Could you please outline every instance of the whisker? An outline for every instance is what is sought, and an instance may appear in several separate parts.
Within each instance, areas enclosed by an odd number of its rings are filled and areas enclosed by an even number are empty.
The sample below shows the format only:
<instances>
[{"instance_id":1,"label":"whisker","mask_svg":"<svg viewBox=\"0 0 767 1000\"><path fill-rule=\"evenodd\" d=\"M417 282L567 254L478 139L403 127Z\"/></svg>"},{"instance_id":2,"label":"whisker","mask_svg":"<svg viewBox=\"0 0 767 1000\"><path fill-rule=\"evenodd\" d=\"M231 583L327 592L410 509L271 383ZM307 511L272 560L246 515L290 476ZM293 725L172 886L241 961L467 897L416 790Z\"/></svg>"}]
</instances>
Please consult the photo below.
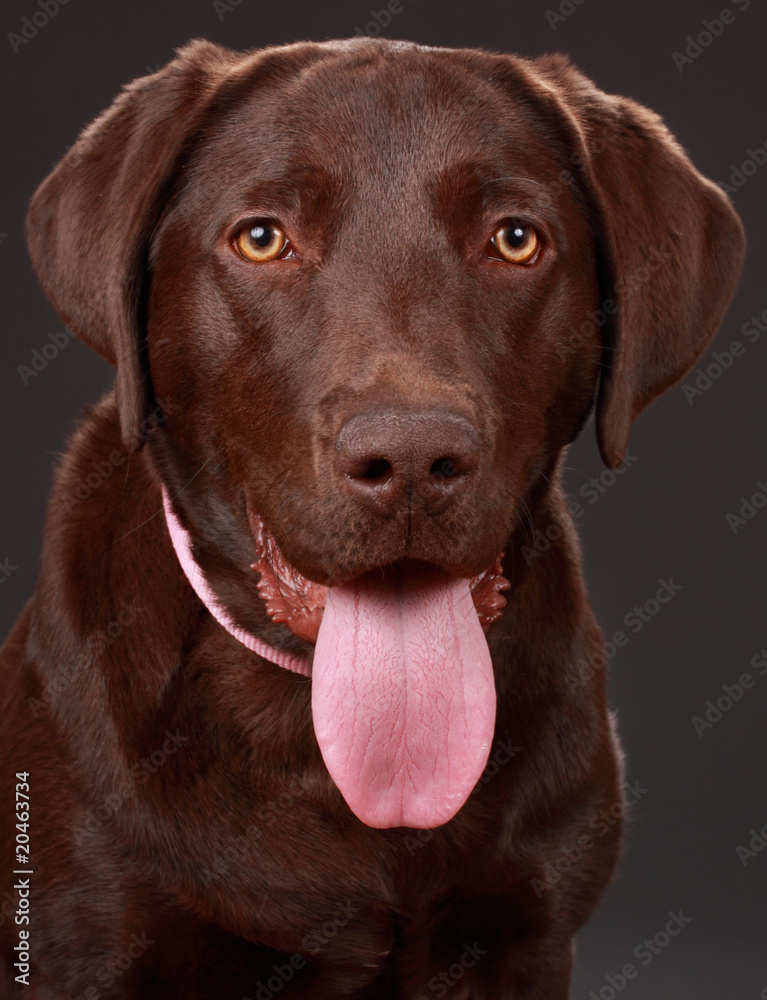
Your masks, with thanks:
<instances>
[{"instance_id":1,"label":"whisker","mask_svg":"<svg viewBox=\"0 0 767 1000\"><path fill-rule=\"evenodd\" d=\"M158 511L112 543L113 546L146 524L165 510L162 506ZM178 492L174 495L172 499L177 498L203 470L208 464L214 456L210 455L198 470Z\"/></svg>"}]
</instances>

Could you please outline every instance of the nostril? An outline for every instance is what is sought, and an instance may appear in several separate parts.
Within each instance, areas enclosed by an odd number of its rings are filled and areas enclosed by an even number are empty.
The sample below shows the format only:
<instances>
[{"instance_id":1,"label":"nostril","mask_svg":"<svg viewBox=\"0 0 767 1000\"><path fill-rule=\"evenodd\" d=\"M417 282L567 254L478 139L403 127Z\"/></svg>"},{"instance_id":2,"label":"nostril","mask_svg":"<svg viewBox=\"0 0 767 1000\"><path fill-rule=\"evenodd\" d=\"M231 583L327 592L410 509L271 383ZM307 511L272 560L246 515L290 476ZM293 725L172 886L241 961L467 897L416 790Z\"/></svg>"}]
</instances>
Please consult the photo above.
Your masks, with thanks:
<instances>
[{"instance_id":1,"label":"nostril","mask_svg":"<svg viewBox=\"0 0 767 1000\"><path fill-rule=\"evenodd\" d=\"M439 478L451 478L461 474L456 462L452 458L446 457L437 459L433 462L429 470L431 476Z\"/></svg>"},{"instance_id":2,"label":"nostril","mask_svg":"<svg viewBox=\"0 0 767 1000\"><path fill-rule=\"evenodd\" d=\"M352 474L354 478L366 480L372 482L388 481L392 475L392 466L386 459L372 459L364 463Z\"/></svg>"}]
</instances>

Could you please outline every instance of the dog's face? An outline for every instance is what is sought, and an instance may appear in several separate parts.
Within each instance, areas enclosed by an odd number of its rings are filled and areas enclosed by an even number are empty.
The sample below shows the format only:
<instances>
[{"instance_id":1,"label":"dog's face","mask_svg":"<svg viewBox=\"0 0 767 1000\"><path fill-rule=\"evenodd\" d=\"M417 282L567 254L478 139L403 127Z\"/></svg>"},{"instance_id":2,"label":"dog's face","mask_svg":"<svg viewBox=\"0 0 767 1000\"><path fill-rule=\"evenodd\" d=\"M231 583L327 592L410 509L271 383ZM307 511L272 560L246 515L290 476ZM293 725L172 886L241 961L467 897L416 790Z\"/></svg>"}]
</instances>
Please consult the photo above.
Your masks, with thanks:
<instances>
[{"instance_id":1,"label":"dog's face","mask_svg":"<svg viewBox=\"0 0 767 1000\"><path fill-rule=\"evenodd\" d=\"M433 563L456 575L471 577L491 566L525 511L532 487L584 421L594 396L602 347L598 326L573 350L566 341L573 324L599 307L595 241L579 191L557 181L570 153L567 143L547 138L553 121L529 106L523 90L498 86L446 60L413 54L365 64L351 58L319 62L265 90L254 71L250 88L197 138L152 243L147 343L153 390L172 409L167 430L179 446L179 470L186 482L212 454L200 482L242 512L244 499L260 514L290 564L311 580L334 585L406 557Z\"/></svg>"},{"instance_id":2,"label":"dog's face","mask_svg":"<svg viewBox=\"0 0 767 1000\"><path fill-rule=\"evenodd\" d=\"M692 366L718 325L739 273L743 239L739 222L722 192L699 175L655 116L629 101L606 96L559 57L537 60L364 40L284 46L245 56L194 42L160 73L133 84L83 136L35 196L27 224L31 251L45 288L71 326L118 367L117 395L124 442L136 448L143 414L158 401L165 418L147 445L153 467L175 498L212 588L244 624L262 628L251 567L254 553L269 617L316 644L312 690L315 730L330 772L359 816L374 825L437 825L455 814L482 771L492 737L495 707L492 664L482 633L504 604L501 553L514 550L550 487L561 450L579 432L595 400L599 446L608 465L620 464L633 417ZM478 615L463 610L470 594Z\"/></svg>"},{"instance_id":3,"label":"dog's face","mask_svg":"<svg viewBox=\"0 0 767 1000\"><path fill-rule=\"evenodd\" d=\"M74 329L117 365L124 437L137 446L136 427L153 397L165 407L161 465L209 540L226 531L220 545L232 552L256 522L308 580L333 585L404 558L425 561L467 578L487 570L525 520L560 451L584 425L599 385L598 434L605 461L619 465L632 417L695 362L719 321L738 272L742 238L738 221L722 194L694 170L654 115L632 103L604 95L559 58L526 61L479 52L360 40L342 43L303 43L242 56L203 42L190 45L165 70L133 85L84 135L36 196L28 221L31 252L46 289Z\"/></svg>"}]
</instances>

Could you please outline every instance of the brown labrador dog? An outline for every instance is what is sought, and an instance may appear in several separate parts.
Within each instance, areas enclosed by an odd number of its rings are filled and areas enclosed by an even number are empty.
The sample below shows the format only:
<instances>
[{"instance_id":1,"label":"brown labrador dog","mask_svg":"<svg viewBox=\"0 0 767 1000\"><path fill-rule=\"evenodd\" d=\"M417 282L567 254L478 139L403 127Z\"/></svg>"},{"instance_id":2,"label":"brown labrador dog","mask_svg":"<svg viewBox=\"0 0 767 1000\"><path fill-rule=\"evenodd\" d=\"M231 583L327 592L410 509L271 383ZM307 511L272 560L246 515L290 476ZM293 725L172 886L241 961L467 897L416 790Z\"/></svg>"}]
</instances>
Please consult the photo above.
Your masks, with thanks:
<instances>
[{"instance_id":1,"label":"brown labrador dog","mask_svg":"<svg viewBox=\"0 0 767 1000\"><path fill-rule=\"evenodd\" d=\"M743 230L724 194L698 173L656 116L628 99L605 95L559 55L539 59L361 39L289 45L240 54L197 40L161 71L134 82L85 132L35 194L27 222L30 252L44 289L67 324L117 368L116 389L83 419L56 474L37 589L3 650L3 803L19 802L1 856L17 858L2 909L3 996L40 1000L310 998L566 999L576 934L602 894L619 854L619 828L597 820L623 803L620 754L606 704L602 640L583 587L577 541L559 476L563 455L595 406L600 451L608 467L620 465L634 417L697 362L721 320L741 268Z\"/></svg>"}]
</instances>

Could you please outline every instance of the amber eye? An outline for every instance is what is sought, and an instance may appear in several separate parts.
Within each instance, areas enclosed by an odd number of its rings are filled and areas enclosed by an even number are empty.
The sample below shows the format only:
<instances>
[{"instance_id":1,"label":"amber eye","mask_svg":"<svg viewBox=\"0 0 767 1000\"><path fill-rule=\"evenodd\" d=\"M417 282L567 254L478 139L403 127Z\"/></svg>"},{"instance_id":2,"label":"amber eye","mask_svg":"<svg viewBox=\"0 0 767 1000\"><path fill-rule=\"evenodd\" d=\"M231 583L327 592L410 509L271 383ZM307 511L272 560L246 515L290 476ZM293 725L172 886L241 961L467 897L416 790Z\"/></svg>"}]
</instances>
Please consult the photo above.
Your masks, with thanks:
<instances>
[{"instance_id":1,"label":"amber eye","mask_svg":"<svg viewBox=\"0 0 767 1000\"><path fill-rule=\"evenodd\" d=\"M506 261L516 264L527 264L535 258L540 246L540 240L537 232L533 227L522 223L515 222L500 227L492 237L492 242L502 258Z\"/></svg>"},{"instance_id":2,"label":"amber eye","mask_svg":"<svg viewBox=\"0 0 767 1000\"><path fill-rule=\"evenodd\" d=\"M253 262L266 262L277 259L283 252L287 244L287 239L284 232L276 225L266 222L250 223L239 231L235 239L235 245L240 254L247 260Z\"/></svg>"}]
</instances>

